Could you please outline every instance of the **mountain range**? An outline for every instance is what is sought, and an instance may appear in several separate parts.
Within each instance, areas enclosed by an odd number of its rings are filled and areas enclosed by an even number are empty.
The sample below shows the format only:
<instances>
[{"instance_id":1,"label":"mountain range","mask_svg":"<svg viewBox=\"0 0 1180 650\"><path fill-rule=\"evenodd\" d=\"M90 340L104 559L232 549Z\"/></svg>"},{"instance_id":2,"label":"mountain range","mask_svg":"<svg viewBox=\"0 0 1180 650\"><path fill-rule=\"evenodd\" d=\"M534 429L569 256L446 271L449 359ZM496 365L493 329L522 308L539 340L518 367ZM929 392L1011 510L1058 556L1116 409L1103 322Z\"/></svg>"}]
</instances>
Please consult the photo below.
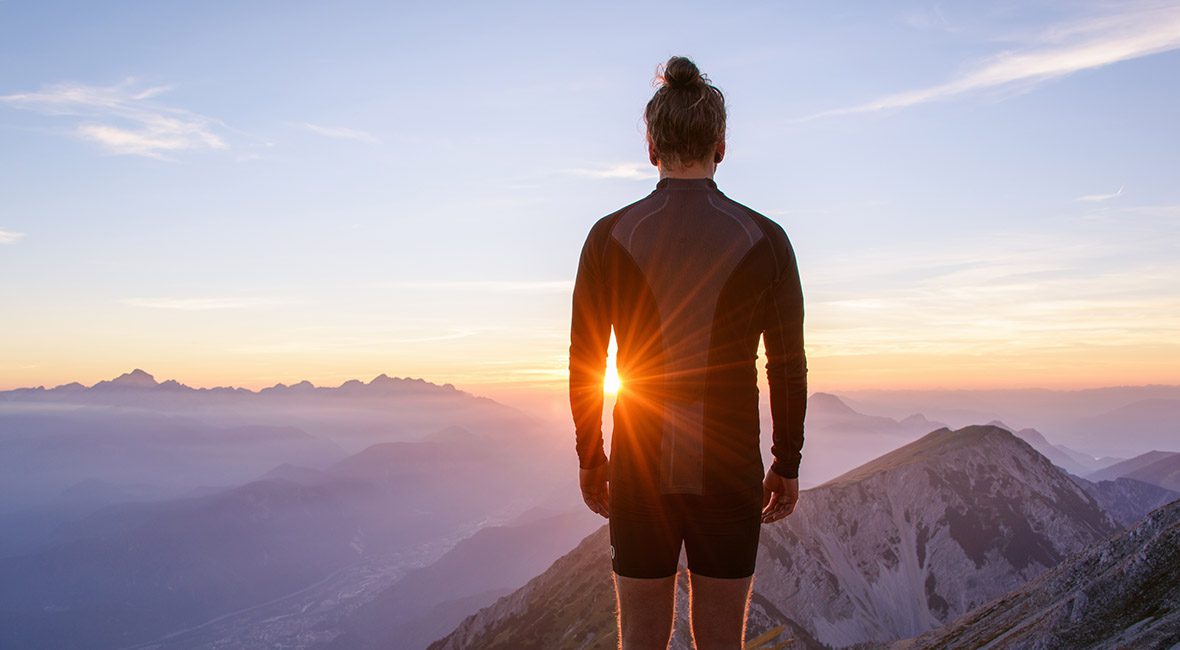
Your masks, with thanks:
<instances>
[{"instance_id":1,"label":"mountain range","mask_svg":"<svg viewBox=\"0 0 1180 650\"><path fill-rule=\"evenodd\" d=\"M240 485L280 463L320 468L377 443L415 441L448 426L464 427L492 440L550 439L550 431L516 409L454 388L409 378L392 378L383 374L366 383L351 379L337 387L317 387L306 381L289 386L280 384L257 391L233 387L193 388L172 380L160 382L140 368L88 387L73 382L52 388L24 388L0 392L0 514L40 508L80 482L95 480L114 485L140 484L163 496L182 496L200 487Z\"/></svg>"}]
</instances>

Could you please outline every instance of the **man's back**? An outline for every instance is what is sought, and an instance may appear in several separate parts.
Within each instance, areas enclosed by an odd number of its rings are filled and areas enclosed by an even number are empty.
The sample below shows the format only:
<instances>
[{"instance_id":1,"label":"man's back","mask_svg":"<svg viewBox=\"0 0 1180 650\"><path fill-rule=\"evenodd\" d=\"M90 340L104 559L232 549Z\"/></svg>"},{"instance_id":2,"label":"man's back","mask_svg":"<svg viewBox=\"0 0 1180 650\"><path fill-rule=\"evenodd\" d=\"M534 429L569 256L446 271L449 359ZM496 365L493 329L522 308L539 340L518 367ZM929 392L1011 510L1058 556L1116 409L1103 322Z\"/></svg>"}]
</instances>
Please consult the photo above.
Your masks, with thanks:
<instances>
[{"instance_id":1,"label":"man's back","mask_svg":"<svg viewBox=\"0 0 1180 650\"><path fill-rule=\"evenodd\" d=\"M756 358L759 337L766 331L773 404L791 416L790 422L776 422L775 455L785 476L797 471L806 389L802 334L803 303L793 251L785 233L776 223L725 196L711 178L663 178L650 195L598 221L592 229L584 247L574 294L571 346L571 397L574 407L582 459L592 464L601 410L601 381L598 367L612 323L618 340L618 369L624 385L616 404L611 476L612 490L655 490L661 493L707 494L738 491L761 482Z\"/></svg>"}]
</instances>

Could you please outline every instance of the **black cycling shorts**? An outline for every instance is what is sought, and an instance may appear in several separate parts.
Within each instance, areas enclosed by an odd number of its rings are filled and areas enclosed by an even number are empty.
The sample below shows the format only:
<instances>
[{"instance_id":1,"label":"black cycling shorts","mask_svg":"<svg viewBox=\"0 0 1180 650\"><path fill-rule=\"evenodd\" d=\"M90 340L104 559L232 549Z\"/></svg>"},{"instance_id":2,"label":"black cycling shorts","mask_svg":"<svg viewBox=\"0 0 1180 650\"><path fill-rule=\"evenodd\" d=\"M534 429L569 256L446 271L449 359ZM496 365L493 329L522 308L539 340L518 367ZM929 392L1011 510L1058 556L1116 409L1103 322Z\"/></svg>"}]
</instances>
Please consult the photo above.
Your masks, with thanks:
<instances>
[{"instance_id":1,"label":"black cycling shorts","mask_svg":"<svg viewBox=\"0 0 1180 650\"><path fill-rule=\"evenodd\" d=\"M609 529L613 570L620 576L636 578L661 578L675 575L683 543L689 572L712 578L744 578L753 575L761 526L762 486L738 493L713 495L676 494L632 494L610 491Z\"/></svg>"}]
</instances>

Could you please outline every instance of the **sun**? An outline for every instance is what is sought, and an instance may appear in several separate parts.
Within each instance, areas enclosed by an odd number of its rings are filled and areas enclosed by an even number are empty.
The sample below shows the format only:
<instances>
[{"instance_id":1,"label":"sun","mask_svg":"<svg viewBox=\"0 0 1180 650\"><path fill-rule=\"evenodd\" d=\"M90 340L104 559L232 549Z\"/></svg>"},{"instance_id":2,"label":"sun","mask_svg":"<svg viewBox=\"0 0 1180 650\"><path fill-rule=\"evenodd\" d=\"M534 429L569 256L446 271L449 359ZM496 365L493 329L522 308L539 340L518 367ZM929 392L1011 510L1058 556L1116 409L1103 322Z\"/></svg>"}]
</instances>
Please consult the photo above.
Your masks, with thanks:
<instances>
[{"instance_id":1,"label":"sun","mask_svg":"<svg viewBox=\"0 0 1180 650\"><path fill-rule=\"evenodd\" d=\"M604 392L611 394L617 394L621 387L622 383L615 366L612 362L607 368L604 377L604 384L603 386Z\"/></svg>"},{"instance_id":2,"label":"sun","mask_svg":"<svg viewBox=\"0 0 1180 650\"><path fill-rule=\"evenodd\" d=\"M622 386L622 381L618 373L617 366L617 346L613 334L608 347L603 386L604 392L610 394L617 394Z\"/></svg>"}]
</instances>

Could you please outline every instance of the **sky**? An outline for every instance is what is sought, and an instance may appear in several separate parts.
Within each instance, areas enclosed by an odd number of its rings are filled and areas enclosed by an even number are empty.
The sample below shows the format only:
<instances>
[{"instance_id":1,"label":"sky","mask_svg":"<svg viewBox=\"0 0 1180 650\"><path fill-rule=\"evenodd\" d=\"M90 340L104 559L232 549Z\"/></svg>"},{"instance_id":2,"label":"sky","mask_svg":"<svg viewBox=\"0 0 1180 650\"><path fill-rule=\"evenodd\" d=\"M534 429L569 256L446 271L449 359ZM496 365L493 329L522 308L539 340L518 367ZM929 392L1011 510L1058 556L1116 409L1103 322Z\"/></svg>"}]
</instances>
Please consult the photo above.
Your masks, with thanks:
<instances>
[{"instance_id":1,"label":"sky","mask_svg":"<svg viewBox=\"0 0 1180 650\"><path fill-rule=\"evenodd\" d=\"M508 400L565 390L571 281L585 233L597 219L650 193L658 178L647 161L642 114L658 64L672 55L689 55L726 95L729 112L727 156L714 177L723 193L783 224L796 250L806 303L806 341L810 389L1049 387L1180 383L1180 119L1180 2L444 3L334 2L69 3L1 1L0 28L0 388L97 382L137 367L194 386L267 386L307 379L320 386L386 374L417 377Z\"/></svg>"}]
</instances>

